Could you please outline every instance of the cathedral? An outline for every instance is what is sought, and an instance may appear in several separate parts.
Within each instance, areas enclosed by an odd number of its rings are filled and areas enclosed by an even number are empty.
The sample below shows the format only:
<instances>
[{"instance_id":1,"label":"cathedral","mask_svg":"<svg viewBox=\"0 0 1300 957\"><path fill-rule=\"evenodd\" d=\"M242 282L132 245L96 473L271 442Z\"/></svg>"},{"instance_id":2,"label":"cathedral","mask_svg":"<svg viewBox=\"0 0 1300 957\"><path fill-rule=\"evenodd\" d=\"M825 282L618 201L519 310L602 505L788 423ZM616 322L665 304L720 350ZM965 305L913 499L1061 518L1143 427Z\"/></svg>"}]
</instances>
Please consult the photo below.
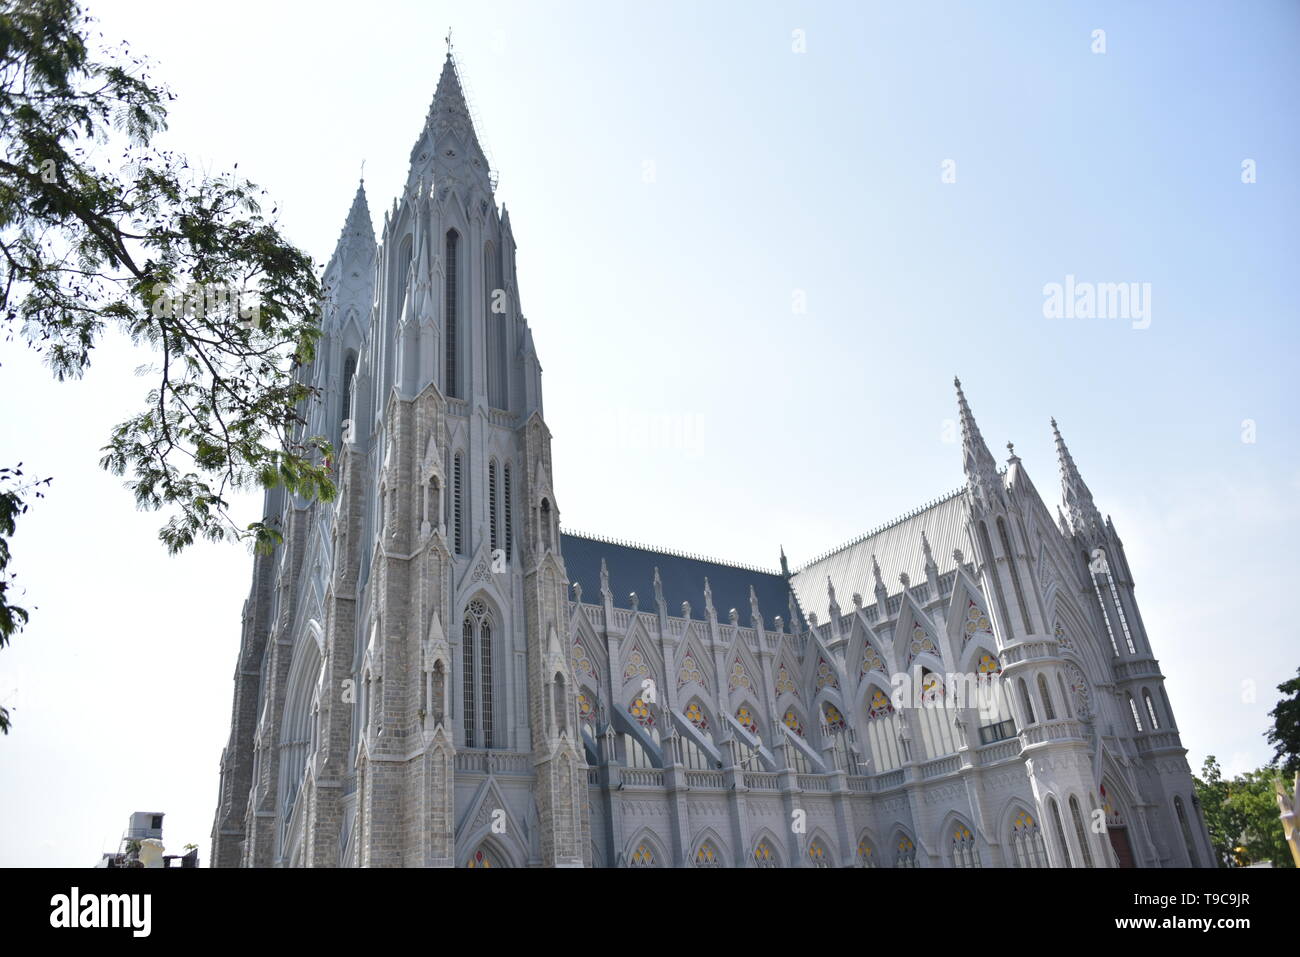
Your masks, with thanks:
<instances>
[{"instance_id":1,"label":"cathedral","mask_svg":"<svg viewBox=\"0 0 1300 957\"><path fill-rule=\"evenodd\" d=\"M765 569L563 530L537 356L516 283L516 245L449 53L404 185L376 238L363 187L359 188L324 276L327 291L318 356L301 374L319 391L304 428L333 442L336 500L325 504L269 490L264 514L279 521L285 543L255 560L236 667L230 735L222 756L211 860L222 867L1183 867L1215 864L1175 719L1135 598L1133 577L1115 526L1102 515L1054 421L1062 495L1054 517L1014 450L1001 466L986 445L959 381L956 390L964 477L959 488L812 560Z\"/></svg>"}]
</instances>

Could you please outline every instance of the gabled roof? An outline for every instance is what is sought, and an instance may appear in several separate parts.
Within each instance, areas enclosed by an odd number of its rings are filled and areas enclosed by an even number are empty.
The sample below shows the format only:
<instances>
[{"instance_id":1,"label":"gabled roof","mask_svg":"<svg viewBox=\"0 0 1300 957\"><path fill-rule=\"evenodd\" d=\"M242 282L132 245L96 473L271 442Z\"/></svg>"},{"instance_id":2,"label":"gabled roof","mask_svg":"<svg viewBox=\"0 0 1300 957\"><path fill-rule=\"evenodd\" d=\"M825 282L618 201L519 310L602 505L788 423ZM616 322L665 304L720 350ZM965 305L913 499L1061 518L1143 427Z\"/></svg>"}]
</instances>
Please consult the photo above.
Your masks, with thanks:
<instances>
[{"instance_id":1,"label":"gabled roof","mask_svg":"<svg viewBox=\"0 0 1300 957\"><path fill-rule=\"evenodd\" d=\"M680 617L682 601L690 601L692 619L705 620L704 582L707 576L719 622L727 623L730 608L736 608L741 626L751 625L749 590L752 585L766 629L771 630L774 616L788 617L789 593L785 578L778 572L628 543L621 543L586 534L565 531L561 533L562 554L570 580L581 584L584 603L601 603L600 579L601 559L606 561L614 607L630 608L629 594L636 591L639 610L655 612L654 569L658 567L669 616Z\"/></svg>"},{"instance_id":2,"label":"gabled roof","mask_svg":"<svg viewBox=\"0 0 1300 957\"><path fill-rule=\"evenodd\" d=\"M964 486L925 507L908 514L810 562L796 571L790 580L805 616L815 613L822 623L829 617L828 577L835 588L837 601L843 611L852 610L852 594L859 593L865 606L875 601L875 578L873 572L873 558L879 565L883 584L891 596L901 590L900 574L907 573L914 585L927 581L921 535L924 531L940 576L955 569L954 549L961 549L967 562L974 556L974 549L967 531L969 494Z\"/></svg>"}]
</instances>

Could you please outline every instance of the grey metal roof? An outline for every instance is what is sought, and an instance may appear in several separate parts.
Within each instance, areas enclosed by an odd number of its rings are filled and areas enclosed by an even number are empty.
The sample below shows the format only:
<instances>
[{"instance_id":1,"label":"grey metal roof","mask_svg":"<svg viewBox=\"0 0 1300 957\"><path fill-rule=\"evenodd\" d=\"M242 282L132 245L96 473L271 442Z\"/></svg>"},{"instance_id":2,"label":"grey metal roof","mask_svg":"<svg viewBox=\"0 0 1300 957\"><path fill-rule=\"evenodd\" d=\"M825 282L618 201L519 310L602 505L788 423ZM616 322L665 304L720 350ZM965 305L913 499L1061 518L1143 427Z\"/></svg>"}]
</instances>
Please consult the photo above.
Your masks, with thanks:
<instances>
[{"instance_id":1,"label":"grey metal roof","mask_svg":"<svg viewBox=\"0 0 1300 957\"><path fill-rule=\"evenodd\" d=\"M636 591L640 611L655 611L654 568L658 567L669 616L680 617L682 601L690 601L692 619L703 620L705 616L704 581L708 578L719 620L725 622L731 608L736 608L741 625L750 625L749 588L754 588L765 626L770 629L775 615L788 619L789 591L785 578L777 572L644 546L607 540L599 537L570 531L561 531L561 548L569 579L581 585L584 603L600 603L600 569L602 557L606 561L614 605L619 608L630 608L629 594Z\"/></svg>"},{"instance_id":2,"label":"grey metal roof","mask_svg":"<svg viewBox=\"0 0 1300 957\"><path fill-rule=\"evenodd\" d=\"M885 587L891 595L901 591L900 574L907 573L914 583L926 580L921 538L923 530L928 540L940 576L956 568L953 549L961 549L967 562L973 556L974 550L967 531L968 498L963 487L925 506L813 560L796 571L790 580L805 616L814 613L822 623L829 617L828 577L835 587L837 601L843 611L853 609L852 594L859 593L865 605L875 601L875 580L872 568L872 556L878 562Z\"/></svg>"}]
</instances>

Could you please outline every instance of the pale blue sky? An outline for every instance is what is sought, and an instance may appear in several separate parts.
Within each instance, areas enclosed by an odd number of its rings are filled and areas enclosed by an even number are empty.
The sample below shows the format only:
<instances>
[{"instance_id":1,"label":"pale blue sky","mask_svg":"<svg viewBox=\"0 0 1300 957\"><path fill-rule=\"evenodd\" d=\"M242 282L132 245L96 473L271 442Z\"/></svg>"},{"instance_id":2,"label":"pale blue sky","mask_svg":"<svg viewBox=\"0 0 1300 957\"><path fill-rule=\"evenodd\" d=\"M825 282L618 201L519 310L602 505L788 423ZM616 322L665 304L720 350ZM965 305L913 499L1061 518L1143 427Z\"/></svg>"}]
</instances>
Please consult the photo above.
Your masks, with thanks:
<instances>
[{"instance_id":1,"label":"pale blue sky","mask_svg":"<svg viewBox=\"0 0 1300 957\"><path fill-rule=\"evenodd\" d=\"M649 4L638 3L186 4L118 0L91 5L109 36L129 38L176 94L170 144L219 169L236 162L276 197L289 233L323 261L340 231L363 158L372 209L379 219L400 187L440 69L447 26L517 237L521 293L542 362L563 522L571 527L773 566L781 543L795 564L962 483L959 447L943 440L957 372L996 456L1009 438L1052 506L1059 489L1048 417L1054 414L1101 509L1114 517L1136 577L1140 604L1194 766L1213 752L1233 771L1262 763L1273 689L1300 665L1289 590L1300 571L1300 464L1295 397L1300 7L1293 3ZM158 517L133 513L129 494L96 468L99 445L146 391L128 349L108 343L85 382L58 386L14 343L0 344L0 458L57 480L20 526L13 565L37 610L32 625L0 657L0 699L16 705L14 732L0 743L0 864L88 864L114 844L131 810L165 810L168 850L199 841L205 861L250 560L239 548L205 546L170 560L154 539ZM1042 287L1070 274L1082 281L1151 283L1152 325L1139 331L1122 319L1044 319ZM625 424L643 415L701 424L703 443L689 448L646 448ZM1241 183L1242 160L1257 162L1258 183ZM1241 442L1242 420L1256 421L1257 442ZM957 183L940 182L945 159L956 161ZM1093 30L1105 29L1106 53L1091 53ZM805 31L806 53L792 53L792 31ZM791 311L796 289L806 295L807 313Z\"/></svg>"}]
</instances>

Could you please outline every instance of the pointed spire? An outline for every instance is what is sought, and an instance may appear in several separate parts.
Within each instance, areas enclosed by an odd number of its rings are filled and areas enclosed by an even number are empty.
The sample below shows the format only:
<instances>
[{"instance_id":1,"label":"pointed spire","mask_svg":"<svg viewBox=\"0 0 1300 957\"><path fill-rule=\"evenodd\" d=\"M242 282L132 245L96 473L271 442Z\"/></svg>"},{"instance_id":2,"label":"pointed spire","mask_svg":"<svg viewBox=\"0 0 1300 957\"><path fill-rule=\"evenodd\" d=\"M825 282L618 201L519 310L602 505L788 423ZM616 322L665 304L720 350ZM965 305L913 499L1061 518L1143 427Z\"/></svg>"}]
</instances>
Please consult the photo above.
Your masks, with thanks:
<instances>
[{"instance_id":1,"label":"pointed spire","mask_svg":"<svg viewBox=\"0 0 1300 957\"><path fill-rule=\"evenodd\" d=\"M335 263L358 253L367 261L373 256L376 245L373 223L369 209L363 179L359 184L326 272L328 274Z\"/></svg>"},{"instance_id":2,"label":"pointed spire","mask_svg":"<svg viewBox=\"0 0 1300 957\"><path fill-rule=\"evenodd\" d=\"M704 587L705 609L706 619L716 620L716 611L713 603L712 590L707 575L704 580Z\"/></svg>"},{"instance_id":3,"label":"pointed spire","mask_svg":"<svg viewBox=\"0 0 1300 957\"><path fill-rule=\"evenodd\" d=\"M762 626L762 617L760 611L757 597L752 583L749 588L749 600L751 619L751 627L759 630Z\"/></svg>"},{"instance_id":4,"label":"pointed spire","mask_svg":"<svg viewBox=\"0 0 1300 957\"><path fill-rule=\"evenodd\" d=\"M661 578L659 568L655 565L653 580L653 584L656 606L661 615L667 617L667 607L663 591Z\"/></svg>"},{"instance_id":5,"label":"pointed spire","mask_svg":"<svg viewBox=\"0 0 1300 957\"><path fill-rule=\"evenodd\" d=\"M600 590L603 598L606 602L612 600L612 593L610 587L610 583L606 560L602 557L601 561L600 576Z\"/></svg>"},{"instance_id":6,"label":"pointed spire","mask_svg":"<svg viewBox=\"0 0 1300 957\"><path fill-rule=\"evenodd\" d=\"M1073 532L1091 541L1104 535L1104 524L1090 492L1081 475L1058 429L1056 421L1053 417L1051 421L1056 445L1061 476L1063 501Z\"/></svg>"},{"instance_id":7,"label":"pointed spire","mask_svg":"<svg viewBox=\"0 0 1300 957\"><path fill-rule=\"evenodd\" d=\"M491 186L487 158L478 140L454 59L449 48L447 53L423 130L411 153L411 179L423 178L424 172L432 166L435 182L445 179L465 180L470 176L482 176L481 184Z\"/></svg>"},{"instance_id":8,"label":"pointed spire","mask_svg":"<svg viewBox=\"0 0 1300 957\"><path fill-rule=\"evenodd\" d=\"M790 572L786 555L784 551L783 544L780 547L780 567L782 575L788 579L791 573Z\"/></svg>"},{"instance_id":9,"label":"pointed spire","mask_svg":"<svg viewBox=\"0 0 1300 957\"><path fill-rule=\"evenodd\" d=\"M998 501L1000 491L996 463L979 430L961 386L959 378L954 377L954 383L957 393L962 432L963 452L963 467L969 484L979 501L986 507Z\"/></svg>"},{"instance_id":10,"label":"pointed spire","mask_svg":"<svg viewBox=\"0 0 1300 957\"><path fill-rule=\"evenodd\" d=\"M921 543L925 567L928 575L932 567L937 570L937 564L933 558L932 549L925 532L923 528L921 535Z\"/></svg>"}]
</instances>

